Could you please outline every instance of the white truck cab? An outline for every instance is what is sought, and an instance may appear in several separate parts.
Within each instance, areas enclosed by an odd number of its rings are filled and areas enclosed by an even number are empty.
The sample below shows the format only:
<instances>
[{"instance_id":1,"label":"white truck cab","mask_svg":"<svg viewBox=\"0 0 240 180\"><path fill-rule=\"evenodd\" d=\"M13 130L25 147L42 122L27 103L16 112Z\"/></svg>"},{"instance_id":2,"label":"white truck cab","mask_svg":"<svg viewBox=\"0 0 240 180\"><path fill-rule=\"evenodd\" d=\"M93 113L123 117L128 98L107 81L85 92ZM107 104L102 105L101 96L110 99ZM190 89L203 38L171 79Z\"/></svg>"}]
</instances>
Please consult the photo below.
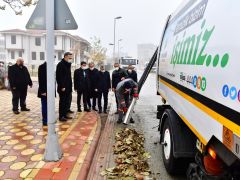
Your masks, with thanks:
<instances>
[{"instance_id":1,"label":"white truck cab","mask_svg":"<svg viewBox=\"0 0 240 180\"><path fill-rule=\"evenodd\" d=\"M121 67L122 68L126 70L127 70L128 66L131 65L133 66L135 71L137 70L137 68L138 60L136 58L128 57L122 57L119 59L119 63Z\"/></svg>"}]
</instances>

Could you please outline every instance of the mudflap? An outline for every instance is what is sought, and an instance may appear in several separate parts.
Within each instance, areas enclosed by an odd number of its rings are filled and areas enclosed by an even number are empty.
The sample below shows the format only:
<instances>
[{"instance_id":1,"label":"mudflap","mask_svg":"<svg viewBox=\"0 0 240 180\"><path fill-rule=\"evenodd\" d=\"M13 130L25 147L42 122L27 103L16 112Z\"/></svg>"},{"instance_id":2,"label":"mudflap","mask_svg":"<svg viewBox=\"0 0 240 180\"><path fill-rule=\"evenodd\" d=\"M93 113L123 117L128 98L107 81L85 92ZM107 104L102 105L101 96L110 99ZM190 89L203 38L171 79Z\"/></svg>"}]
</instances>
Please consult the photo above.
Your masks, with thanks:
<instances>
[{"instance_id":1,"label":"mudflap","mask_svg":"<svg viewBox=\"0 0 240 180\"><path fill-rule=\"evenodd\" d=\"M201 155L198 152L195 158L195 163L191 163L187 171L187 179L190 180L233 180L233 178L227 173L223 173L222 175L218 176L214 176L209 174L205 171L204 166L203 164Z\"/></svg>"}]
</instances>

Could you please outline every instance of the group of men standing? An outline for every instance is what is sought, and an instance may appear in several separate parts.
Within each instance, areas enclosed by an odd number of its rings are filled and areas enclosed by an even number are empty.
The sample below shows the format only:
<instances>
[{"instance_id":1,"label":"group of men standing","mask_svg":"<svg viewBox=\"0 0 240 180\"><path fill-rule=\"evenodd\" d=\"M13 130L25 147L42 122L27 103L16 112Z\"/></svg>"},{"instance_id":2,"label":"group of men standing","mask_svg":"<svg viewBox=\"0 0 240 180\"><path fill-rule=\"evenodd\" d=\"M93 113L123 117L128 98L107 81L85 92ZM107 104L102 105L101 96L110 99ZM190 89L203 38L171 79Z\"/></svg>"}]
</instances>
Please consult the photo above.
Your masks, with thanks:
<instances>
[{"instance_id":1,"label":"group of men standing","mask_svg":"<svg viewBox=\"0 0 240 180\"><path fill-rule=\"evenodd\" d=\"M81 103L81 96L83 99L83 110L87 112L91 111L91 109L97 111L96 107L98 99L98 109L99 113L107 113L108 93L111 88L110 76L109 72L105 71L104 66L100 66L100 71L95 68L93 62L89 63L89 67L87 68L87 62L81 62L81 67L74 71L73 83L72 80L71 71L71 67L72 53L68 52L64 54L64 57L61 62L58 63L56 73L56 78L58 87L57 88L58 93L60 98L59 103L59 121L65 121L71 118L66 114L74 112L70 110L72 98L72 86L77 93L77 100L78 112L82 112ZM101 102L102 96L104 96L104 109L102 109ZM74 87L73 85L74 82Z\"/></svg>"},{"instance_id":2,"label":"group of men standing","mask_svg":"<svg viewBox=\"0 0 240 180\"><path fill-rule=\"evenodd\" d=\"M114 64L115 69L112 74L112 81L111 83L110 73L105 70L104 66L100 66L99 70L94 67L94 63L89 63L87 68L87 62L81 62L81 66L74 71L74 76L72 81L71 64L74 55L70 52L66 52L63 59L58 64L56 70L57 91L59 95L59 121L66 121L73 118L69 114L73 113L71 107L73 87L77 94L77 111L80 112L84 111L89 112L92 110L98 111L99 113L107 113L108 99L108 92L112 89L116 96L116 102L120 119L121 121L121 113L126 111L127 104L122 103L130 96L130 89L136 90L137 86L137 75L132 66L130 65L127 71L119 67L119 63ZM18 105L20 99L20 103L21 111L31 111L26 106L27 86L32 87L32 81L29 73L27 69L24 65L24 62L22 58L18 58L16 64L10 67L8 75L13 97L12 99L13 109L12 109L15 114L19 114ZM42 111L43 125L47 125L47 79L46 68L47 64L46 62L39 66L38 73L39 88L38 91L38 97L41 98ZM121 89L125 89L121 93L126 95L122 96L120 93ZM83 103L83 110L81 107L81 96ZM102 97L104 100L104 104L102 108ZM96 106L98 106L98 110L97 110ZM123 81L123 83L119 82Z\"/></svg>"}]
</instances>

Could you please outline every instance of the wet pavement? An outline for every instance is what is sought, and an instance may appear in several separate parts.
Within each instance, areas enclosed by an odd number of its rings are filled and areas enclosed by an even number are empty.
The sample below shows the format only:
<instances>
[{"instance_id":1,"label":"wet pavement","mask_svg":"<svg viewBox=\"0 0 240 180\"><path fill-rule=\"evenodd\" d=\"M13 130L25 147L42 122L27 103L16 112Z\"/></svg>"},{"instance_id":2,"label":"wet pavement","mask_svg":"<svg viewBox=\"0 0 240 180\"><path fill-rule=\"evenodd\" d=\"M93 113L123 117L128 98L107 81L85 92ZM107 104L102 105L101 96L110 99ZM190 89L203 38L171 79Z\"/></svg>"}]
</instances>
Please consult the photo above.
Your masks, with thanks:
<instances>
[{"instance_id":1,"label":"wet pavement","mask_svg":"<svg viewBox=\"0 0 240 180\"><path fill-rule=\"evenodd\" d=\"M160 136L158 130L158 125L159 121L156 117L157 109L157 105L162 105L161 97L157 95L156 84L156 73L151 73L145 83L142 89L140 94L140 98L137 103L135 107L135 113L133 116L135 123L134 125L129 125L135 128L140 132L144 133L145 141L145 149L151 154L151 158L149 159L149 163L152 173L153 177L154 177L158 180L183 180L187 178L183 176L177 176L173 177L168 174L165 169L162 158L162 148L159 142L160 140Z\"/></svg>"},{"instance_id":2,"label":"wet pavement","mask_svg":"<svg viewBox=\"0 0 240 180\"><path fill-rule=\"evenodd\" d=\"M32 110L29 112L22 112L18 115L13 114L11 104L11 91L0 90L0 95L0 175L0 179L55 179L59 180L72 179L85 179L94 153L100 132L101 124L98 116L95 112L87 113L77 113L73 115L73 119L66 122L57 122L56 127L56 131L59 137L59 141L63 154L63 158L57 162L44 162L43 157L47 134L47 127L42 126L40 106L40 99L36 97L36 94L29 93L27 99L27 107ZM73 109L76 109L76 105L72 104ZM57 113L57 107L56 109L56 115Z\"/></svg>"},{"instance_id":3,"label":"wet pavement","mask_svg":"<svg viewBox=\"0 0 240 180\"><path fill-rule=\"evenodd\" d=\"M167 180L182 180L187 179L183 176L177 176L173 177L168 174L165 169L163 164L162 155L161 145L159 143L160 137L159 133L157 129L158 124L158 120L156 118L156 109L157 105L161 104L161 97L156 95L156 90L155 86L156 82L155 77L157 76L154 74L150 74L140 94L140 98L137 103L135 107L135 113L133 114L134 124L128 124L127 126L123 124L117 124L118 115L113 114L116 110L113 93L111 94L111 98L113 101L108 118L106 122L105 128L101 135L98 148L97 148L93 163L90 169L90 173L87 180L97 180L108 179L100 175L101 172L107 168L115 167L115 165L112 145L115 143L114 137L116 132L127 127L136 129L139 133L143 133L145 138L145 147L146 151L150 153L151 157L149 160L150 169L152 173L148 179Z\"/></svg>"}]
</instances>

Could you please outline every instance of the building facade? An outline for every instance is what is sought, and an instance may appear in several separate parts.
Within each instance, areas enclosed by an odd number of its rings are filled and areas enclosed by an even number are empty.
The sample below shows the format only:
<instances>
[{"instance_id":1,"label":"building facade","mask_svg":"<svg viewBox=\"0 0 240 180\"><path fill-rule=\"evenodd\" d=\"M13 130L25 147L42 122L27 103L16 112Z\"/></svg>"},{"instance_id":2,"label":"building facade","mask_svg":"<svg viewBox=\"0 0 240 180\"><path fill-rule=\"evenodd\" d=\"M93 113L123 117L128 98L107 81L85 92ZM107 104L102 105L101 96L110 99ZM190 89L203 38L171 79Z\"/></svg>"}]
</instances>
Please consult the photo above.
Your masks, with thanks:
<instances>
[{"instance_id":1,"label":"building facade","mask_svg":"<svg viewBox=\"0 0 240 180\"><path fill-rule=\"evenodd\" d=\"M4 62L5 64L6 58L6 54L5 45L5 41L3 36L0 36L0 62Z\"/></svg>"},{"instance_id":2,"label":"building facade","mask_svg":"<svg viewBox=\"0 0 240 180\"><path fill-rule=\"evenodd\" d=\"M11 30L0 31L0 33L4 38L4 47L6 59L6 63L15 63L18 57L22 57L24 59L26 66L32 66L34 69L44 62L46 59L46 32L41 30L25 30L13 29ZM90 43L86 40L78 36L75 36L65 32L61 31L55 31L55 64L57 64L63 57L64 52L71 51L74 55L74 64L75 66L79 65L82 60L86 61L88 57L84 55L90 50Z\"/></svg>"},{"instance_id":3,"label":"building facade","mask_svg":"<svg viewBox=\"0 0 240 180\"><path fill-rule=\"evenodd\" d=\"M151 59L157 47L156 45L152 44L138 44L137 48L137 52L140 66L141 65L143 65Z\"/></svg>"}]
</instances>

